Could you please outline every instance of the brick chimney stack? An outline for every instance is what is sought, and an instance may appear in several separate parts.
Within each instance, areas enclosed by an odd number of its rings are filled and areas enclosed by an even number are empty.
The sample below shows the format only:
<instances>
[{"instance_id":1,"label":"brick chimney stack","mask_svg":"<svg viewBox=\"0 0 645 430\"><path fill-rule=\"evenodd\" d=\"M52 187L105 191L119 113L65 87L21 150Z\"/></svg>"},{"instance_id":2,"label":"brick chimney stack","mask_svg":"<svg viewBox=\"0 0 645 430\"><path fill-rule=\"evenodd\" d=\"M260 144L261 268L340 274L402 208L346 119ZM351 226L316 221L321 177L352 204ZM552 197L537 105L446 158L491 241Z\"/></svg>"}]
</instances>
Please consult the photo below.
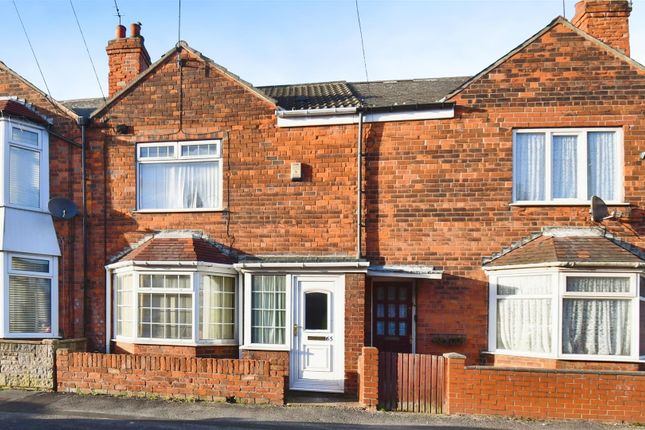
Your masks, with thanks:
<instances>
[{"instance_id":1,"label":"brick chimney stack","mask_svg":"<svg viewBox=\"0 0 645 430\"><path fill-rule=\"evenodd\" d=\"M126 38L126 28L120 24L116 28L116 32L115 39L109 41L106 49L109 60L109 95L111 96L122 89L135 79L138 75L149 67L151 63L150 57L144 45L144 38L140 35L141 23L133 23L130 27L130 36Z\"/></svg>"},{"instance_id":2,"label":"brick chimney stack","mask_svg":"<svg viewBox=\"0 0 645 430\"><path fill-rule=\"evenodd\" d=\"M629 56L630 54L629 29L628 20L632 9L630 0L581 0L576 4L575 9L576 13L571 22L575 26Z\"/></svg>"}]
</instances>

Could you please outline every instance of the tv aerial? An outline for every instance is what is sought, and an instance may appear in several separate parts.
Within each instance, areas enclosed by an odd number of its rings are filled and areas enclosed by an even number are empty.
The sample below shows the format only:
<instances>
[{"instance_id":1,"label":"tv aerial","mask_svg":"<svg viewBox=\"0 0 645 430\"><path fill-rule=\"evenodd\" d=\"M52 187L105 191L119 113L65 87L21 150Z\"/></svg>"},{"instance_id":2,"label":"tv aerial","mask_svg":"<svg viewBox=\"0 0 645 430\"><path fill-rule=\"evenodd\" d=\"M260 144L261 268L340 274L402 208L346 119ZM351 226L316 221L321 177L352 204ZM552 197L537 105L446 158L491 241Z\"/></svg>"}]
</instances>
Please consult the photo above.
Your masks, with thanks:
<instances>
[{"instance_id":1,"label":"tv aerial","mask_svg":"<svg viewBox=\"0 0 645 430\"><path fill-rule=\"evenodd\" d=\"M48 209L50 213L54 218L62 220L70 220L79 214L79 211L75 203L71 200L66 198L59 197L57 198L53 198L49 201L48 205Z\"/></svg>"},{"instance_id":2,"label":"tv aerial","mask_svg":"<svg viewBox=\"0 0 645 430\"><path fill-rule=\"evenodd\" d=\"M592 196L591 200L591 204L590 211L592 221L597 222L601 222L610 219L618 219L622 215L620 212L614 211L610 213L608 208L606 204L602 199L597 196Z\"/></svg>"}]
</instances>

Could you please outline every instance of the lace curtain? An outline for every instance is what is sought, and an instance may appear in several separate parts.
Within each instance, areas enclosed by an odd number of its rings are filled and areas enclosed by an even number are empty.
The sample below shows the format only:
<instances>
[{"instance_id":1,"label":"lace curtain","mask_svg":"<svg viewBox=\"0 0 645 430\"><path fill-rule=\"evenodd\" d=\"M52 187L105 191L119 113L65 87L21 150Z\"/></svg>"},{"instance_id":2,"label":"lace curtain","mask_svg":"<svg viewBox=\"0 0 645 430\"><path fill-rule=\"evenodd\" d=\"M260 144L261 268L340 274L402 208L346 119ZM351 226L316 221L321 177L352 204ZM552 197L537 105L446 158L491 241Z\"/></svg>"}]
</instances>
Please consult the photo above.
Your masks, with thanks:
<instances>
[{"instance_id":1,"label":"lace curtain","mask_svg":"<svg viewBox=\"0 0 645 430\"><path fill-rule=\"evenodd\" d=\"M285 276L257 275L259 276L253 276L251 296L251 331L252 343L265 344L284 344L286 339L286 289Z\"/></svg>"},{"instance_id":2,"label":"lace curtain","mask_svg":"<svg viewBox=\"0 0 645 430\"><path fill-rule=\"evenodd\" d=\"M615 194L616 163L615 132L589 132L587 137L588 151L588 197L595 195L607 201L616 200L617 196Z\"/></svg>"},{"instance_id":3,"label":"lace curtain","mask_svg":"<svg viewBox=\"0 0 645 430\"><path fill-rule=\"evenodd\" d=\"M552 153L552 198L556 199L569 198L577 198L577 136L553 136Z\"/></svg>"},{"instance_id":4,"label":"lace curtain","mask_svg":"<svg viewBox=\"0 0 645 430\"><path fill-rule=\"evenodd\" d=\"M545 199L544 179L545 177L545 135L542 133L517 133L514 151L515 167L514 165L515 177L515 199L519 201L531 201L536 200L540 201Z\"/></svg>"},{"instance_id":5,"label":"lace curtain","mask_svg":"<svg viewBox=\"0 0 645 430\"><path fill-rule=\"evenodd\" d=\"M218 192L218 174L219 166L217 162L211 162L139 163L139 200L141 209L181 209L204 208L217 208L219 199Z\"/></svg>"}]
</instances>

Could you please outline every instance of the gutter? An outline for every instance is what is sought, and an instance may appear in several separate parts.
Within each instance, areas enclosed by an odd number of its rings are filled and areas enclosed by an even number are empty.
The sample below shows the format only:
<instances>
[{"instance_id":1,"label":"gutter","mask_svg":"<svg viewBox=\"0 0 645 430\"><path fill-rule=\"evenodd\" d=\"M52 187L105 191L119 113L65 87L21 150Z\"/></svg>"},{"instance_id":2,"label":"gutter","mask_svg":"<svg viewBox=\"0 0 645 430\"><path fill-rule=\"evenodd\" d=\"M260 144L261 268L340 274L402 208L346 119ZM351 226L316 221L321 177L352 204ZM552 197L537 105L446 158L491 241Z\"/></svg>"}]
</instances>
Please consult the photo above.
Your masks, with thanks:
<instances>
[{"instance_id":1,"label":"gutter","mask_svg":"<svg viewBox=\"0 0 645 430\"><path fill-rule=\"evenodd\" d=\"M334 263L318 262L283 263L256 262L240 263L233 264L233 266L236 270L249 269L271 269L294 268L298 269L319 268L350 268L365 269L369 266L369 262L365 261L359 262L338 262Z\"/></svg>"},{"instance_id":2,"label":"gutter","mask_svg":"<svg viewBox=\"0 0 645 430\"><path fill-rule=\"evenodd\" d=\"M538 263L515 265L498 266L488 267L483 266L483 270L487 272L492 271L518 269L543 268L551 267L562 268L612 268L635 269L641 269L645 268L645 262L636 263L620 262L547 262L543 263Z\"/></svg>"},{"instance_id":3,"label":"gutter","mask_svg":"<svg viewBox=\"0 0 645 430\"><path fill-rule=\"evenodd\" d=\"M358 111L358 107L343 107L339 108L327 108L317 109L295 110L290 110L278 109L275 114L280 118L297 117L325 116L332 115L347 115L354 114Z\"/></svg>"}]
</instances>

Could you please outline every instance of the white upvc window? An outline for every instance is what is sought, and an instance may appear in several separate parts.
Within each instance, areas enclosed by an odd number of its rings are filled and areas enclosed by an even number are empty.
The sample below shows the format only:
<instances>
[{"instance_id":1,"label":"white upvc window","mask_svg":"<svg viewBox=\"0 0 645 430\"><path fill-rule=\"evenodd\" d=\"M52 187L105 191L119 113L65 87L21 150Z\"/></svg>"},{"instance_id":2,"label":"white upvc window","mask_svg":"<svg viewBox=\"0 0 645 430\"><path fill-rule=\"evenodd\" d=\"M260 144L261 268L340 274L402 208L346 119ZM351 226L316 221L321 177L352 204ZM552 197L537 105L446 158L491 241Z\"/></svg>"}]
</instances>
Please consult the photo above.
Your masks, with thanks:
<instances>
[{"instance_id":1,"label":"white upvc window","mask_svg":"<svg viewBox=\"0 0 645 430\"><path fill-rule=\"evenodd\" d=\"M49 171L48 134L45 129L30 123L7 119L0 119L0 126L2 130L4 170L6 174L2 176L3 192L2 201L4 205L18 208L44 211L49 198Z\"/></svg>"},{"instance_id":2,"label":"white upvc window","mask_svg":"<svg viewBox=\"0 0 645 430\"><path fill-rule=\"evenodd\" d=\"M595 128L571 129L521 129L513 131L513 203L520 204L548 203L553 204L587 204L595 194L608 203L622 204L624 197L623 174L623 133L621 128Z\"/></svg>"},{"instance_id":3,"label":"white upvc window","mask_svg":"<svg viewBox=\"0 0 645 430\"><path fill-rule=\"evenodd\" d=\"M135 343L149 343L187 345L191 344L217 344L230 345L237 344L237 289L234 275L203 270L143 269L129 267L124 269L117 269L112 277L114 328L115 339Z\"/></svg>"},{"instance_id":4,"label":"white upvc window","mask_svg":"<svg viewBox=\"0 0 645 430\"><path fill-rule=\"evenodd\" d=\"M291 316L289 311L291 300L291 275L264 273L247 273L244 280L245 288L245 301L244 346L251 349L286 350L290 345L290 338Z\"/></svg>"},{"instance_id":5,"label":"white upvc window","mask_svg":"<svg viewBox=\"0 0 645 430\"><path fill-rule=\"evenodd\" d=\"M1 260L5 268L4 287L2 291L4 309L2 329L3 337L10 338L49 338L58 336L58 295L57 258L26 254L3 253L5 257Z\"/></svg>"},{"instance_id":6,"label":"white upvc window","mask_svg":"<svg viewBox=\"0 0 645 430\"><path fill-rule=\"evenodd\" d=\"M146 212L222 210L222 165L221 140L209 140L199 141L145 143L137 144L137 210Z\"/></svg>"},{"instance_id":7,"label":"white upvc window","mask_svg":"<svg viewBox=\"0 0 645 430\"><path fill-rule=\"evenodd\" d=\"M594 271L586 272L546 268L542 269L508 270L490 273L489 348L491 352L514 355L582 360L633 361L644 358L645 308L645 278L633 272L605 271Z\"/></svg>"}]
</instances>

